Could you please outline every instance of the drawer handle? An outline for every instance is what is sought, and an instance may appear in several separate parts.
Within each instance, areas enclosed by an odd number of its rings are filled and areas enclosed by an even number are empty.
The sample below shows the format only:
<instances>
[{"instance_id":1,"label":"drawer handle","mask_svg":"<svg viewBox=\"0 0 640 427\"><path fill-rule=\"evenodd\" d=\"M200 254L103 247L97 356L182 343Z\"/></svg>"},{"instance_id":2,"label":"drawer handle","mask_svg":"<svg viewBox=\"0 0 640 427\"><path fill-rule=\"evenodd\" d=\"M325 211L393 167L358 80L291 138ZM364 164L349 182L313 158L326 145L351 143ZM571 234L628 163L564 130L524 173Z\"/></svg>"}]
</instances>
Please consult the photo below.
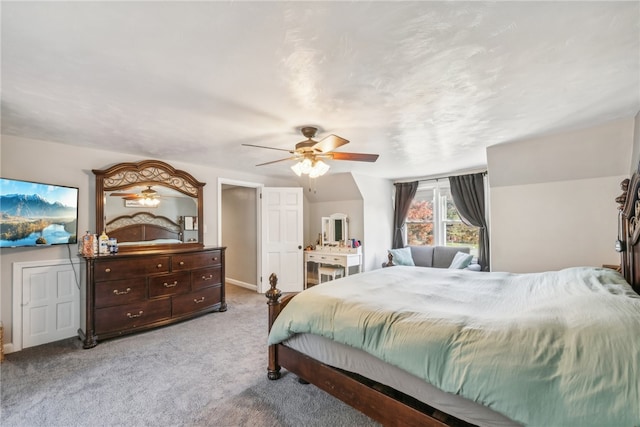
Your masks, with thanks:
<instances>
[{"instance_id":1,"label":"drawer handle","mask_svg":"<svg viewBox=\"0 0 640 427\"><path fill-rule=\"evenodd\" d=\"M219 259L217 257L213 257L212 259L213 261L217 261Z\"/></svg>"},{"instance_id":2,"label":"drawer handle","mask_svg":"<svg viewBox=\"0 0 640 427\"><path fill-rule=\"evenodd\" d=\"M180 266L184 266L185 262L184 264L184 261L180 261L179 264Z\"/></svg>"},{"instance_id":3,"label":"drawer handle","mask_svg":"<svg viewBox=\"0 0 640 427\"><path fill-rule=\"evenodd\" d=\"M127 313L127 317L131 319L133 318L137 318L142 316L143 312L141 309L138 313L138 314Z\"/></svg>"},{"instance_id":4,"label":"drawer handle","mask_svg":"<svg viewBox=\"0 0 640 427\"><path fill-rule=\"evenodd\" d=\"M157 267L158 269L162 268L162 264L160 263L156 265L158 266Z\"/></svg>"},{"instance_id":5,"label":"drawer handle","mask_svg":"<svg viewBox=\"0 0 640 427\"><path fill-rule=\"evenodd\" d=\"M106 268L104 271L106 272L104 273L110 273L111 271L111 269L110 268Z\"/></svg>"},{"instance_id":6,"label":"drawer handle","mask_svg":"<svg viewBox=\"0 0 640 427\"><path fill-rule=\"evenodd\" d=\"M178 282L179 281L174 281L173 283L168 283L166 282L162 285L167 288L168 288L177 286Z\"/></svg>"},{"instance_id":7,"label":"drawer handle","mask_svg":"<svg viewBox=\"0 0 640 427\"><path fill-rule=\"evenodd\" d=\"M209 276L204 276L203 274L202 279L203 280L210 280L214 277L213 276L211 273Z\"/></svg>"},{"instance_id":8,"label":"drawer handle","mask_svg":"<svg viewBox=\"0 0 640 427\"><path fill-rule=\"evenodd\" d=\"M203 302L205 301L205 297L204 296L198 299L193 299L194 303L198 304Z\"/></svg>"},{"instance_id":9,"label":"drawer handle","mask_svg":"<svg viewBox=\"0 0 640 427\"><path fill-rule=\"evenodd\" d=\"M131 290L131 288L128 288L124 291L119 291L116 289L113 290L113 293L116 295L123 295L128 294Z\"/></svg>"}]
</instances>

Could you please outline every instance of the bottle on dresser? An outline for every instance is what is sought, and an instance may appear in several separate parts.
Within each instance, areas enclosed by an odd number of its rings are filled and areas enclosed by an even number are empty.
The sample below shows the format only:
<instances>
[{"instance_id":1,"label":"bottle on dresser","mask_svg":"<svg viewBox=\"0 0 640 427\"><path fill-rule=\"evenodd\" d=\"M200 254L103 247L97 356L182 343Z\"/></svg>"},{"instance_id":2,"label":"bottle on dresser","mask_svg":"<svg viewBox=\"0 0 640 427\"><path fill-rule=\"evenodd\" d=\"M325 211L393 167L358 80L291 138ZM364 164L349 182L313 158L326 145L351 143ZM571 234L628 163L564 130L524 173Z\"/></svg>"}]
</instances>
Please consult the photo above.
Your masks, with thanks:
<instances>
[{"instance_id":1,"label":"bottle on dresser","mask_svg":"<svg viewBox=\"0 0 640 427\"><path fill-rule=\"evenodd\" d=\"M110 253L109 246L109 239L104 230L103 231L99 238L99 246L98 253L101 255L106 255Z\"/></svg>"},{"instance_id":2,"label":"bottle on dresser","mask_svg":"<svg viewBox=\"0 0 640 427\"><path fill-rule=\"evenodd\" d=\"M97 254L97 240L95 235L87 231L85 235L83 236L82 241L82 255L86 257L91 257Z\"/></svg>"}]
</instances>

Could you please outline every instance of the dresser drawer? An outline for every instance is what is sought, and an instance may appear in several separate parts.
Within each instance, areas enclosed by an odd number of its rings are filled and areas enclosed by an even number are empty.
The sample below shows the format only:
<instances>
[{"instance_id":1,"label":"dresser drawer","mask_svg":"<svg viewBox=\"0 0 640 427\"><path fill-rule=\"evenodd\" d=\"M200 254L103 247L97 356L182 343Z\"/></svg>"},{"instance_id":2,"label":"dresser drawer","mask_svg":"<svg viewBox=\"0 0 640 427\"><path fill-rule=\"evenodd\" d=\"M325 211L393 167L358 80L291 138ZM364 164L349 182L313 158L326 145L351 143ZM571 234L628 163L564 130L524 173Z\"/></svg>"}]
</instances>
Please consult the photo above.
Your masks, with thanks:
<instances>
[{"instance_id":1,"label":"dresser drawer","mask_svg":"<svg viewBox=\"0 0 640 427\"><path fill-rule=\"evenodd\" d=\"M125 259L107 259L95 260L94 277L95 281L113 280L159 273L165 273L169 272L169 262L170 258L167 256L150 257Z\"/></svg>"},{"instance_id":2,"label":"dresser drawer","mask_svg":"<svg viewBox=\"0 0 640 427\"><path fill-rule=\"evenodd\" d=\"M203 253L191 254L177 254L172 256L172 271L187 270L203 267L217 265L221 265L221 251L216 250L214 251L208 251Z\"/></svg>"},{"instance_id":3,"label":"dresser drawer","mask_svg":"<svg viewBox=\"0 0 640 427\"><path fill-rule=\"evenodd\" d=\"M221 266L217 267L195 270L191 272L191 277L192 289L195 290L214 285L218 285L221 284L221 276L222 270Z\"/></svg>"},{"instance_id":4,"label":"dresser drawer","mask_svg":"<svg viewBox=\"0 0 640 427\"><path fill-rule=\"evenodd\" d=\"M179 316L203 310L221 302L221 294L222 290L221 286L215 286L206 288L183 295L177 296L173 298L173 305L172 316Z\"/></svg>"},{"instance_id":5,"label":"dresser drawer","mask_svg":"<svg viewBox=\"0 0 640 427\"><path fill-rule=\"evenodd\" d=\"M121 305L144 300L146 297L146 278L140 276L139 278L127 279L104 282L97 283L95 289L95 306L98 308L117 305Z\"/></svg>"},{"instance_id":6,"label":"dresser drawer","mask_svg":"<svg viewBox=\"0 0 640 427\"><path fill-rule=\"evenodd\" d=\"M311 262L331 264L336 264L340 265L344 263L345 257L333 256L334 255L325 254L319 255L321 254L307 254L307 261Z\"/></svg>"},{"instance_id":7,"label":"dresser drawer","mask_svg":"<svg viewBox=\"0 0 640 427\"><path fill-rule=\"evenodd\" d=\"M153 276L149 278L149 298L167 295L185 293L190 291L190 277L189 272L183 272L179 273L157 276Z\"/></svg>"},{"instance_id":8,"label":"dresser drawer","mask_svg":"<svg viewBox=\"0 0 640 427\"><path fill-rule=\"evenodd\" d=\"M167 298L165 299L153 300L121 306L103 308L95 310L95 326L96 334L132 329L143 325L170 318L171 314L171 300Z\"/></svg>"}]
</instances>

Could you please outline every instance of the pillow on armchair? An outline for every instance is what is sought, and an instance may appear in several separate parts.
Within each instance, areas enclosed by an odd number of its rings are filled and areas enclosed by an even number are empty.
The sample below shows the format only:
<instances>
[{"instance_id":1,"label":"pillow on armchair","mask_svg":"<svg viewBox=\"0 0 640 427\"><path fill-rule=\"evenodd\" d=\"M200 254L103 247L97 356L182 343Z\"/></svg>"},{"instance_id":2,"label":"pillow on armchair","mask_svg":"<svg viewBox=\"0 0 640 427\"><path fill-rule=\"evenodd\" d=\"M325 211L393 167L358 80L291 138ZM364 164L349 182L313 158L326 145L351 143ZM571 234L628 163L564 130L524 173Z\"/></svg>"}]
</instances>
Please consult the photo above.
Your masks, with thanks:
<instances>
[{"instance_id":1,"label":"pillow on armchair","mask_svg":"<svg viewBox=\"0 0 640 427\"><path fill-rule=\"evenodd\" d=\"M389 249L388 252L393 256L392 260L395 265L399 265L414 266L415 264L412 257L410 247L406 247L402 248L394 249Z\"/></svg>"},{"instance_id":2,"label":"pillow on armchair","mask_svg":"<svg viewBox=\"0 0 640 427\"><path fill-rule=\"evenodd\" d=\"M464 269L469 266L473 258L473 255L461 252L457 252L454 257L448 269Z\"/></svg>"},{"instance_id":3,"label":"pillow on armchair","mask_svg":"<svg viewBox=\"0 0 640 427\"><path fill-rule=\"evenodd\" d=\"M479 272L482 271L480 264L479 264L473 260L472 259L472 263L464 269L466 270L475 271Z\"/></svg>"}]
</instances>

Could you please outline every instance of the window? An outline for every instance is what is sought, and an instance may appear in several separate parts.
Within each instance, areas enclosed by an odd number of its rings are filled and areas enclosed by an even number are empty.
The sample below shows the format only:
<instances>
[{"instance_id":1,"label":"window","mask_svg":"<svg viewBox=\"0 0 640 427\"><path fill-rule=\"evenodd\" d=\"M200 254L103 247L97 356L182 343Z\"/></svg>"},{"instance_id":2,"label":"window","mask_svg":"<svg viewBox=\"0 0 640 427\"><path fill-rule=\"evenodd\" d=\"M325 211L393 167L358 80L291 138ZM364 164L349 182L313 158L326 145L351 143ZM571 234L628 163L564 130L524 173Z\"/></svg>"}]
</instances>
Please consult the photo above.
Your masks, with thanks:
<instances>
[{"instance_id":1,"label":"window","mask_svg":"<svg viewBox=\"0 0 640 427\"><path fill-rule=\"evenodd\" d=\"M406 220L405 229L408 245L469 246L474 256L478 256L479 234L479 227L465 225L460 218L452 199L448 182L435 181L437 182L420 183L418 189L410 207Z\"/></svg>"}]
</instances>

